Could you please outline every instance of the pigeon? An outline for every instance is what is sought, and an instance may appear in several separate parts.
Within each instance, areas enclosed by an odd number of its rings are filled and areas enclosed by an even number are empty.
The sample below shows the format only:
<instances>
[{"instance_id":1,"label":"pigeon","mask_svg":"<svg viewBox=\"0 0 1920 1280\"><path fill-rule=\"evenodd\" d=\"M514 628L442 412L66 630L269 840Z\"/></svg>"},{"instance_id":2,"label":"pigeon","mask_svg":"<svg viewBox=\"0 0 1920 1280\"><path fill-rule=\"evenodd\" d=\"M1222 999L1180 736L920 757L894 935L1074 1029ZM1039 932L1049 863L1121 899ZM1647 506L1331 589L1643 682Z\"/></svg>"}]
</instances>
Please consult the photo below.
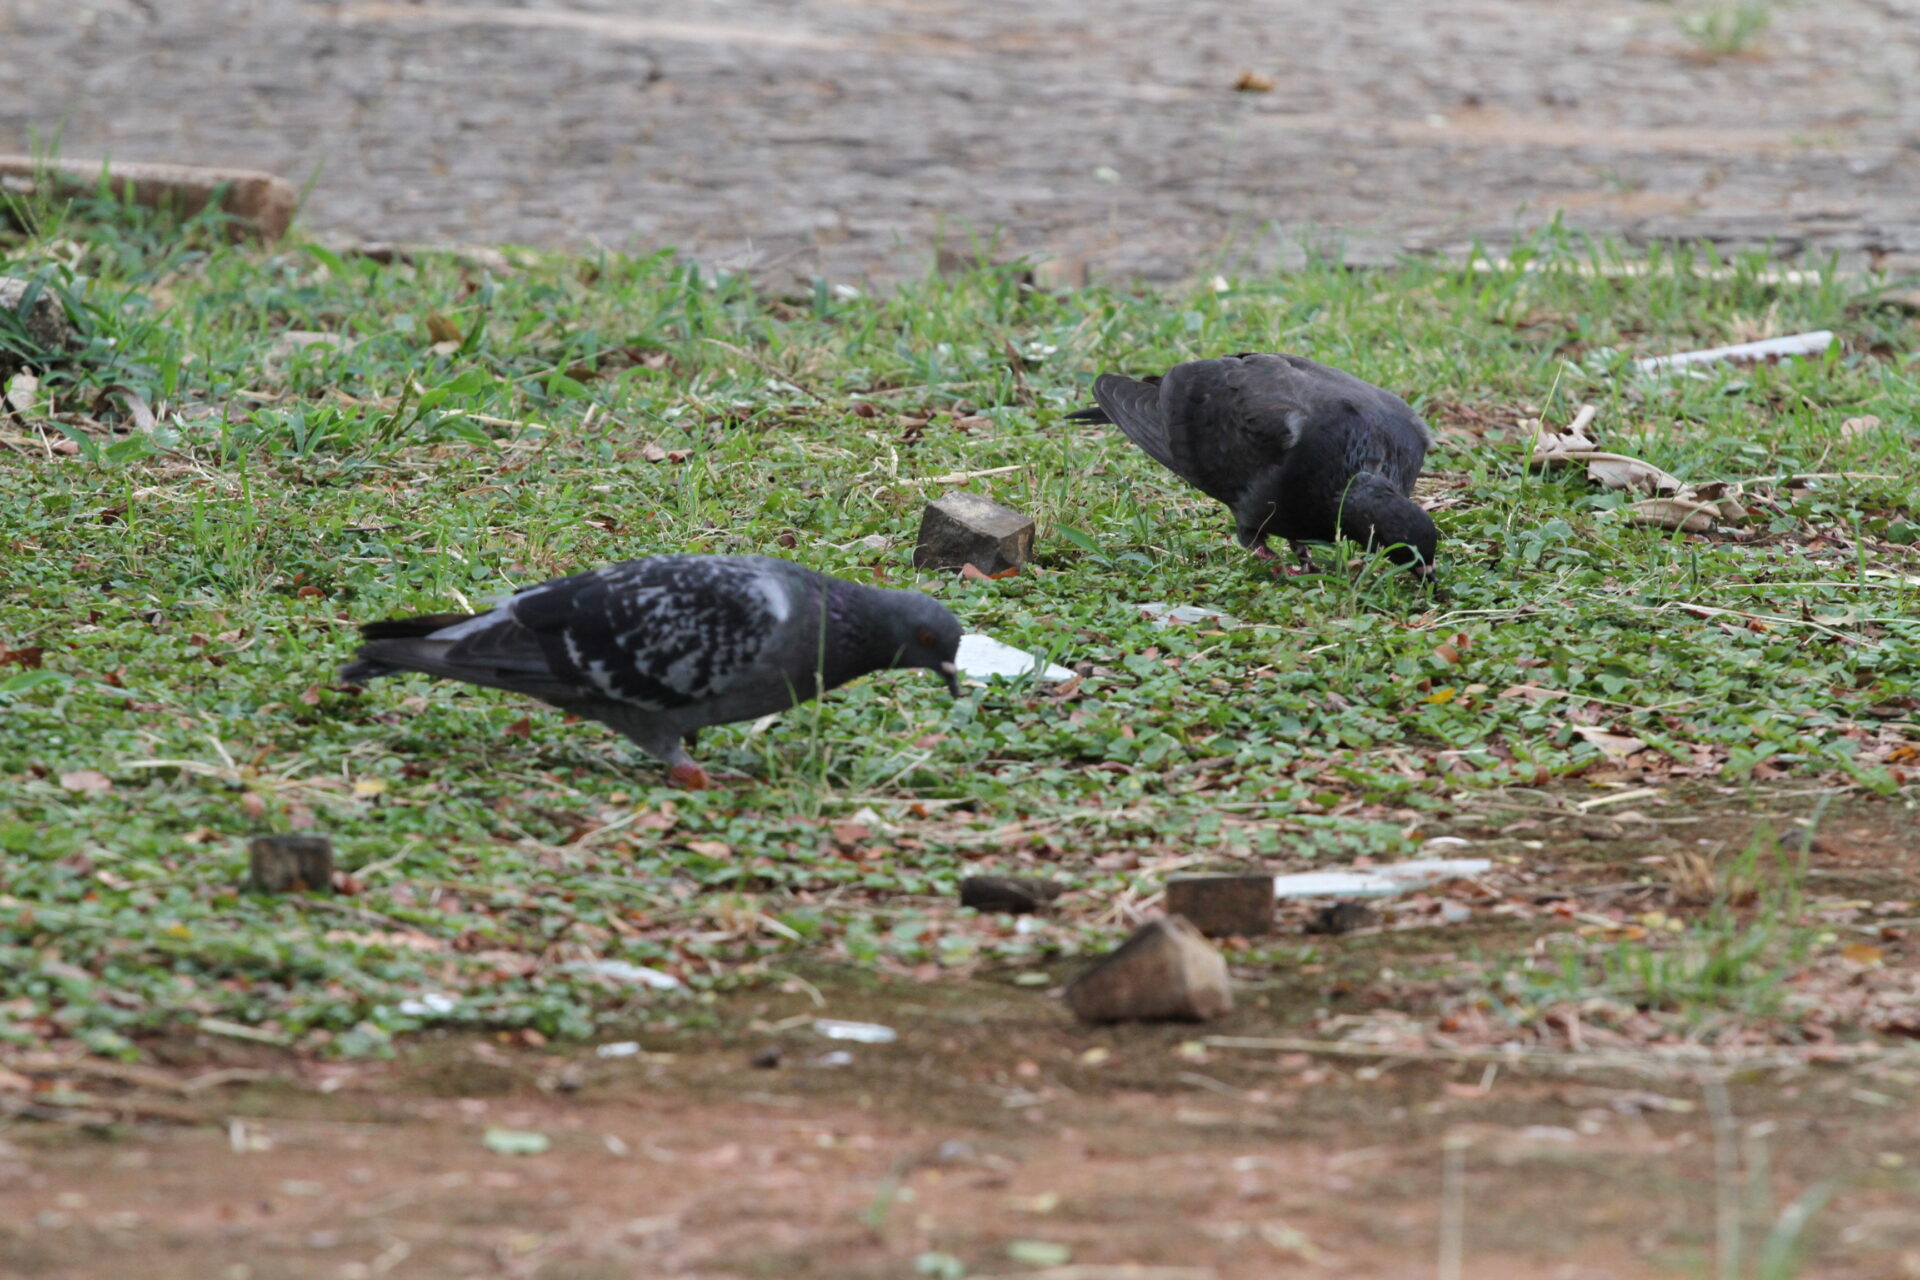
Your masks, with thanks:
<instances>
[{"instance_id":1,"label":"pigeon","mask_svg":"<svg viewBox=\"0 0 1920 1280\"><path fill-rule=\"evenodd\" d=\"M1169 470L1232 509L1238 542L1263 559L1276 558L1265 542L1271 535L1286 538L1303 565L1310 565L1304 542L1346 539L1374 548L1387 548L1391 557L1429 579L1434 572L1437 532L1429 514L1410 498L1431 440L1429 429L1401 398L1341 371L1295 355L1246 353L1178 364L1163 376L1140 379L1103 373L1093 385L1097 406L1068 415L1071 420L1117 425L1137 446Z\"/></svg>"},{"instance_id":2,"label":"pigeon","mask_svg":"<svg viewBox=\"0 0 1920 1280\"><path fill-rule=\"evenodd\" d=\"M669 781L691 789L707 789L712 779L686 752L701 727L756 718L790 708L862 675L887 668L927 668L942 674L953 696L960 694L955 660L962 627L946 606L918 591L880 589L838 579L774 557L673 554L630 560L532 585L478 614L434 614L370 622L361 628L363 642L338 678L349 685L409 670L523 694L615 729L669 766Z\"/></svg>"}]
</instances>

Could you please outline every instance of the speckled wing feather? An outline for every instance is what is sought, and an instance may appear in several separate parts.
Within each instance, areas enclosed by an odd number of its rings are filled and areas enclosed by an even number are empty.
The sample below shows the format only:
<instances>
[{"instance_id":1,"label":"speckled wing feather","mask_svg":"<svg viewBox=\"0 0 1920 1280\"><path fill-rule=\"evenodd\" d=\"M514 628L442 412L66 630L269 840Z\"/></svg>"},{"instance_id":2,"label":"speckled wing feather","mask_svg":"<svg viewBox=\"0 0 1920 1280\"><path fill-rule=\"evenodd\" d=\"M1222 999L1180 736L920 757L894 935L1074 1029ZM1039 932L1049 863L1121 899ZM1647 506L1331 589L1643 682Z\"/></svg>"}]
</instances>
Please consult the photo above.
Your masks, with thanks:
<instances>
[{"instance_id":1,"label":"speckled wing feather","mask_svg":"<svg viewBox=\"0 0 1920 1280\"><path fill-rule=\"evenodd\" d=\"M434 639L452 642L443 655L446 668L484 668L497 677L483 682L555 701L607 699L650 710L666 710L721 698L736 680L760 663L795 604L788 582L758 563L718 557L661 556L621 563L543 583L518 594L493 611L435 634Z\"/></svg>"}]
</instances>

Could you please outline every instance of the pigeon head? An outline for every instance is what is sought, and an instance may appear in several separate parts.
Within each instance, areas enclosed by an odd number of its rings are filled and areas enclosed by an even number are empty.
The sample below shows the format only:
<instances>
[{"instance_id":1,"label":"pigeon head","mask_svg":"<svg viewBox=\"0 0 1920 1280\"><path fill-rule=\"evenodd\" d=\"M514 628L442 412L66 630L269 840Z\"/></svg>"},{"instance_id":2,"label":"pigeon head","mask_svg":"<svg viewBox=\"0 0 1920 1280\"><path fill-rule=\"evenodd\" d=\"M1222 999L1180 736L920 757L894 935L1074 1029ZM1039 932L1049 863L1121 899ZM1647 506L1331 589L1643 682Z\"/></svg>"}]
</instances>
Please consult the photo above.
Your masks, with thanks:
<instances>
[{"instance_id":1,"label":"pigeon head","mask_svg":"<svg viewBox=\"0 0 1920 1280\"><path fill-rule=\"evenodd\" d=\"M933 598L916 590L887 591L880 649L890 656L887 665L897 668L924 668L940 673L954 697L959 697L958 669L955 661L962 632L961 623L948 608Z\"/></svg>"},{"instance_id":2,"label":"pigeon head","mask_svg":"<svg viewBox=\"0 0 1920 1280\"><path fill-rule=\"evenodd\" d=\"M1341 531L1346 538L1374 549L1386 548L1389 558L1399 565L1413 567L1417 576L1431 582L1437 569L1437 529L1428 511L1402 494L1390 481L1377 475L1365 474L1355 478L1347 493L1341 513Z\"/></svg>"}]
</instances>

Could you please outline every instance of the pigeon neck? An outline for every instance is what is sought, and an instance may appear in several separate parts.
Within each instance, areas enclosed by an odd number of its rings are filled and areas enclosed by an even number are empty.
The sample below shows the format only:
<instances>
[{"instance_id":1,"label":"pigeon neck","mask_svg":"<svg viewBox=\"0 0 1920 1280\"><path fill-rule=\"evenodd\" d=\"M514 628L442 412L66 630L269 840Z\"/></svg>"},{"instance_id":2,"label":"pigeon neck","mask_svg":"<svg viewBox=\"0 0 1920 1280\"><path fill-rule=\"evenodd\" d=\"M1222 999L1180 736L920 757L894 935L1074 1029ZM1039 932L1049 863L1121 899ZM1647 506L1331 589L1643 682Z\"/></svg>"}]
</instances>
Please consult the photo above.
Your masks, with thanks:
<instances>
[{"instance_id":1,"label":"pigeon neck","mask_svg":"<svg viewBox=\"0 0 1920 1280\"><path fill-rule=\"evenodd\" d=\"M901 646L885 624L887 613L876 607L876 589L829 577L825 595L826 638L822 646L822 672L825 688L832 688L870 672L891 666Z\"/></svg>"}]
</instances>

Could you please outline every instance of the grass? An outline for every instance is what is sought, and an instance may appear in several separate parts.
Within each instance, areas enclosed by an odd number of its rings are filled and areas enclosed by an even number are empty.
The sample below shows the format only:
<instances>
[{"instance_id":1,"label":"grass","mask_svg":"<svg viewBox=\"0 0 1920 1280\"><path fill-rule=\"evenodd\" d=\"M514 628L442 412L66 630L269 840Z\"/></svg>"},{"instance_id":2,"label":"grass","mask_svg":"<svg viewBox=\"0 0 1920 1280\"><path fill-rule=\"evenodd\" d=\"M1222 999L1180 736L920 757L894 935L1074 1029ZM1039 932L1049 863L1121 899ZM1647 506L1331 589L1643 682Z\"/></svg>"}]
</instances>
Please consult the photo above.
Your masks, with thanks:
<instances>
[{"instance_id":1,"label":"grass","mask_svg":"<svg viewBox=\"0 0 1920 1280\"><path fill-rule=\"evenodd\" d=\"M1701 56L1708 59L1731 57L1753 52L1773 23L1773 0L1738 0L1738 3L1717 3L1677 10L1675 14L1676 25Z\"/></svg>"},{"instance_id":2,"label":"grass","mask_svg":"<svg viewBox=\"0 0 1920 1280\"><path fill-rule=\"evenodd\" d=\"M268 250L231 247L212 218L181 224L101 204L15 208L3 266L66 297L83 333L69 358L38 358L37 397L0 428L0 1039L128 1052L138 1035L212 1017L325 1052L374 1052L428 1022L577 1036L646 1018L698 1019L716 985L771 980L810 957L967 973L1096 946L1113 935L1110 916L1027 934L939 907L970 867L1059 865L1097 899L1154 881L1159 859L1332 861L1404 852L1410 824L1518 786L1794 779L1891 796L1910 784L1920 617L1913 326L1865 281L1774 287L1757 258L1720 264L1707 249L1632 255L1555 227L1498 272L1416 263L1378 274L1324 266L1182 294L1038 293L999 266L911 282L891 296L769 296L671 257L429 256L388 264L296 241ZM739 725L702 736L703 762L755 779L724 793L678 794L621 739L499 695L401 678L355 695L330 683L361 619L465 605L571 568L665 550L777 552L855 579L923 585L978 629L1091 671L1071 693L1000 684L951 703L931 678L869 679L763 729ZM1065 423L1094 373L1248 348L1301 351L1408 394L1440 434L1423 497L1439 505L1445 596L1431 599L1382 566L1336 548L1314 578L1275 581L1230 544L1228 518L1108 432ZM1621 495L1525 468L1534 417L1563 422L1581 400L1599 404L1603 446L1644 457L1687 481L1742 480L1757 499L1739 538L1693 538L1619 519ZM1037 517L1042 531L1031 571L989 584L915 575L908 555L922 502L951 486L932 477L1005 468L971 484ZM309 828L331 835L358 892L325 900L240 893L248 835ZM1823 358L1651 381L1630 357L1825 326L1844 339ZM1206 603L1241 621L1226 630L1154 629L1135 602ZM601 957L677 973L692 993L668 998L595 975ZM1653 977L1717 1008L1746 998L1689 969ZM1612 761L1581 730L1636 737L1646 749ZM1869 414L1883 426L1843 438L1840 423ZM1629 264L1639 275L1550 270Z\"/></svg>"}]
</instances>

